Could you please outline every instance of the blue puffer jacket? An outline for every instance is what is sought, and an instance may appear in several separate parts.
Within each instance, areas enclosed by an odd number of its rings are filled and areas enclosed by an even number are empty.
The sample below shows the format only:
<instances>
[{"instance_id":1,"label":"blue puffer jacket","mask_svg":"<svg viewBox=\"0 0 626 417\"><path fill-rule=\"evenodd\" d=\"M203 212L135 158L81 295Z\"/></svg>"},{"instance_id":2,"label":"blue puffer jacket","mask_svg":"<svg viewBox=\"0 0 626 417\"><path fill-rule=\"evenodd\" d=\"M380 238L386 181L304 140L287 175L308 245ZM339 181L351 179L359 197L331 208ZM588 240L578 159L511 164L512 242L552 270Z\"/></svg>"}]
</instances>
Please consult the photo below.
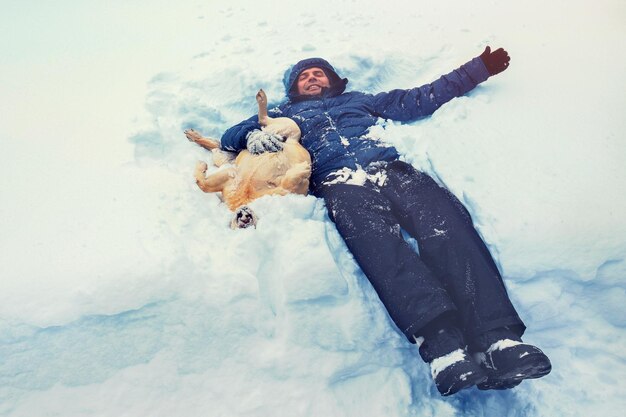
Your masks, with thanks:
<instances>
[{"instance_id":1,"label":"blue puffer jacket","mask_svg":"<svg viewBox=\"0 0 626 417\"><path fill-rule=\"evenodd\" d=\"M348 80L340 78L330 64L321 58L311 58L300 62L293 67L285 83L288 100L269 113L271 117L288 117L296 121L302 132L301 141L312 157L311 191L315 194L316 190L329 174L342 168L356 169L378 161L393 161L399 157L397 150L381 141L366 137L369 128L381 118L404 122L410 122L429 115L451 99L465 94L490 76L481 58L475 58L459 68L429 84L408 90L394 90L374 95L360 92L344 92ZM322 68L332 84L318 96L299 96L295 90L295 82L300 72L311 67ZM260 127L256 115L226 130L221 140L222 149L232 151L239 151L246 148L246 137L249 132Z\"/></svg>"}]
</instances>

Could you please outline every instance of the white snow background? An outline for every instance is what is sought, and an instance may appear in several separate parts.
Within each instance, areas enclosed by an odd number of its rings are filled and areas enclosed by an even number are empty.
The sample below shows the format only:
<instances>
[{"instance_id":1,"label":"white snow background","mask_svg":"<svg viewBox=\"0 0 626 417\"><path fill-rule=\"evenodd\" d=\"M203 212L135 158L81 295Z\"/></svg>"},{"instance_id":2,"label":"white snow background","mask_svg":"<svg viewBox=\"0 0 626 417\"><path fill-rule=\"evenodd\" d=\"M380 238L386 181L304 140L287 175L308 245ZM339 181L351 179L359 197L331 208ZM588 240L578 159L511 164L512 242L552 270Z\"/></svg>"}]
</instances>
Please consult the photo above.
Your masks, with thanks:
<instances>
[{"instance_id":1,"label":"white snow background","mask_svg":"<svg viewBox=\"0 0 626 417\"><path fill-rule=\"evenodd\" d=\"M325 416L621 416L626 406L625 282L626 268L626 117L626 5L622 0L481 1L340 1L325 3L238 1L67 1L0 0L0 416ZM209 153L187 142L181 131L189 126L213 137L255 112L254 94L261 86L277 104L283 96L282 75L289 66L305 57L324 56L350 81L349 89L374 92L418 86L431 81L481 53L486 45L506 48L512 57L511 68L443 107L433 116L405 126L390 122L372 132L397 146L407 160L443 182L467 205L501 268L512 299L529 328L524 339L543 348L554 364L551 375L504 392L468 390L446 399L439 396L417 351L393 325L327 217L322 203L311 196L267 197L252 204L261 218L257 229L233 231L226 226L231 214L216 196L199 192L191 175L196 159L210 160Z\"/></svg>"}]
</instances>

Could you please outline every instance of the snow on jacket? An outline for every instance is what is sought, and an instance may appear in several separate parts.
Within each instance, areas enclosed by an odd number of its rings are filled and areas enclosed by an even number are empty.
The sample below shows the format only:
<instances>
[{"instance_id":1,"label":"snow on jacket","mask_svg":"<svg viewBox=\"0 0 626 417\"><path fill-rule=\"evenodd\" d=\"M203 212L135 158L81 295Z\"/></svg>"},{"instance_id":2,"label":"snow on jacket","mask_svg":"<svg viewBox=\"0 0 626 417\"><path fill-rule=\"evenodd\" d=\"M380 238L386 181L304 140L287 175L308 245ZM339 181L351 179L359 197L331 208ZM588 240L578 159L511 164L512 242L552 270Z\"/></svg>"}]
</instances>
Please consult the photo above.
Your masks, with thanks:
<instances>
[{"instance_id":1,"label":"snow on jacket","mask_svg":"<svg viewBox=\"0 0 626 417\"><path fill-rule=\"evenodd\" d=\"M430 115L445 103L468 92L490 76L481 58L476 58L429 84L408 90L398 89L373 95L360 92L344 92L348 80L340 78L328 62L320 58L311 58L300 62L293 67L285 83L288 100L269 112L270 117L290 117L297 123L302 132L301 143L310 152L312 159L311 191L314 193L328 175L345 167L354 170L379 161L394 161L400 156L395 148L381 141L367 136L369 128L376 124L380 118L403 122L411 122ZM331 87L323 90L322 94L317 96L296 95L295 82L300 72L311 67L322 67L331 83ZM247 134L255 129L261 129L256 115L226 130L221 139L221 148L231 151L239 151L246 148Z\"/></svg>"}]
</instances>

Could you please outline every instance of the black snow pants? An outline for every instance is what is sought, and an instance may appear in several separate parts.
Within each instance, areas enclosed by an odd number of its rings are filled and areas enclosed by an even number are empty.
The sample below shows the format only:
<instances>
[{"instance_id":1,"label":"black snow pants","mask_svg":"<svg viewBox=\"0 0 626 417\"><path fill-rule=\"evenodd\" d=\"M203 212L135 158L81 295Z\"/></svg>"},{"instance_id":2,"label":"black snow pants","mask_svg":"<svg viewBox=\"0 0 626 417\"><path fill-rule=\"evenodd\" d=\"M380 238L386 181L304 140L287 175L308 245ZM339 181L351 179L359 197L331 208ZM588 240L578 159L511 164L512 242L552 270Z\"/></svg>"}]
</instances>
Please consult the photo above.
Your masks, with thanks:
<instances>
[{"instance_id":1,"label":"black snow pants","mask_svg":"<svg viewBox=\"0 0 626 417\"><path fill-rule=\"evenodd\" d=\"M512 329L521 336L525 327L511 303L499 272L486 246L475 229L468 211L452 193L440 186L429 176L401 161L393 161L384 166L387 178L383 186L376 186L368 182L365 186L344 184L323 185L316 194L324 198L329 215L359 265L375 289L393 321L411 342L415 342L413 336L435 319L444 315L452 315L469 343L487 331L506 326ZM403 239L401 228L418 241L419 254Z\"/></svg>"}]
</instances>

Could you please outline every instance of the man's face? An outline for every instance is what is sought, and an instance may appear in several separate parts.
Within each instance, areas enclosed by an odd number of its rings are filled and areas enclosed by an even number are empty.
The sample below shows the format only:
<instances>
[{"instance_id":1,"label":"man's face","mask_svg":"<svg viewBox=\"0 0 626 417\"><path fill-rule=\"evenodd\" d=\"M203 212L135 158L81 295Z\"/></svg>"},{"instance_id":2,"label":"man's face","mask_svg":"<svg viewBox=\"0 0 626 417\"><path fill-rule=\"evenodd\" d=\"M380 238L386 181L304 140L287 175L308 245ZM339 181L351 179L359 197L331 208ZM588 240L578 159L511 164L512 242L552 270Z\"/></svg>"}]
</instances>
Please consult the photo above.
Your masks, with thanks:
<instances>
[{"instance_id":1,"label":"man's face","mask_svg":"<svg viewBox=\"0 0 626 417\"><path fill-rule=\"evenodd\" d=\"M298 95L318 95L322 93L322 87L330 87L330 82L323 70L316 67L312 67L301 72L298 77L297 81Z\"/></svg>"}]
</instances>

